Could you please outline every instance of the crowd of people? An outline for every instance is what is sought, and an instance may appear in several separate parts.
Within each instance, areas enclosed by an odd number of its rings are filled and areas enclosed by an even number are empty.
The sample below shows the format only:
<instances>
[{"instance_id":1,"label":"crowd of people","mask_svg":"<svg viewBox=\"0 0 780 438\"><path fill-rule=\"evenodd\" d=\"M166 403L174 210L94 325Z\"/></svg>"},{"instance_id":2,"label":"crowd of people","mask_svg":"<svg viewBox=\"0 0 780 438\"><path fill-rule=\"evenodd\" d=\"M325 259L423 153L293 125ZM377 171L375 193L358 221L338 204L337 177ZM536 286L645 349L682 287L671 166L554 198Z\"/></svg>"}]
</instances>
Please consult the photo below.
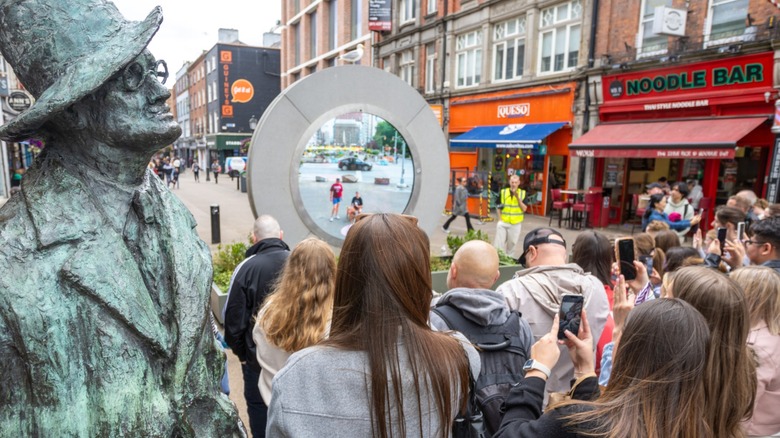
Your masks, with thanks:
<instances>
[{"instance_id":1,"label":"crowd of people","mask_svg":"<svg viewBox=\"0 0 780 438\"><path fill-rule=\"evenodd\" d=\"M498 276L498 251L485 241L468 241L454 255L447 279L448 291L440 295L431 290L428 238L412 217L392 214L360 215L347 234L338 262L327 245L313 237L288 250L277 222L267 215L260 218L274 224L270 238L258 240L233 278L225 314L226 330L234 318L242 324L225 339L243 362L254 362L261 370L244 392L260 394L262 416L249 415L254 436L471 436L478 432L483 436L736 437L780 434L780 361L780 217L763 216L750 224L742 237L736 231L748 216L739 207L723 206L716 210L714 226L727 229L725 242L696 230L692 246L685 246L672 228L633 236L635 277L627 280L616 262L615 247L603 233L583 230L571 246L555 228L537 228L524 235L519 258L523 266L512 279L494 287ZM267 258L276 262L261 281L246 281ZM561 303L578 296L577 315L563 314ZM271 239L277 250L265 249Z\"/></svg>"}]
</instances>

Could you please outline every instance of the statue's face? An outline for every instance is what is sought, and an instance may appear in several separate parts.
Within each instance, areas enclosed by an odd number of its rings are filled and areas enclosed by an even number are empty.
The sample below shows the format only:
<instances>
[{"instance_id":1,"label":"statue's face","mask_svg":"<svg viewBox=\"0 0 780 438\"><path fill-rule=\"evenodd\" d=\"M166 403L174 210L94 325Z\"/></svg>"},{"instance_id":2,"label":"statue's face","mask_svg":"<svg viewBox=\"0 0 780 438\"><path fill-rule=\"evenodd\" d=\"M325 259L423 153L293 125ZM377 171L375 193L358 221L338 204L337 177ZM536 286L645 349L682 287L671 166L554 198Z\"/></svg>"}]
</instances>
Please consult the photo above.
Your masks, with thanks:
<instances>
[{"instance_id":1,"label":"statue's face","mask_svg":"<svg viewBox=\"0 0 780 438\"><path fill-rule=\"evenodd\" d=\"M108 145L119 148L143 151L156 150L171 143L181 135L181 129L171 113L165 101L170 97L170 93L161 81L167 76L167 66L162 62L157 62L149 51L145 51L105 85L106 91L104 99L95 102L92 110L99 121L93 128L97 136Z\"/></svg>"}]
</instances>

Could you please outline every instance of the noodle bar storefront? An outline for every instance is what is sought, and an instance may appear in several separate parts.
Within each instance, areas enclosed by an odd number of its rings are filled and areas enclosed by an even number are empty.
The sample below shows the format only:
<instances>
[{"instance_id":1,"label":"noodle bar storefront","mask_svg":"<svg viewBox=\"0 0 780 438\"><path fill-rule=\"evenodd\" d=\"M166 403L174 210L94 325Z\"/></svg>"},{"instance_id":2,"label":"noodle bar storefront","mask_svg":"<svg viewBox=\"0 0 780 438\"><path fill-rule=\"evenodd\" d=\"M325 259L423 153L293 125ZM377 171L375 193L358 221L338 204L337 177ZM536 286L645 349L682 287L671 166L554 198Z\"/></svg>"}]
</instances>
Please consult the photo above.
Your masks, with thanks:
<instances>
[{"instance_id":1,"label":"noodle bar storefront","mask_svg":"<svg viewBox=\"0 0 780 438\"><path fill-rule=\"evenodd\" d=\"M610 195L610 223L621 223L631 219L635 208L633 195L643 193L646 185L664 176L670 181L697 180L702 187L704 198L710 198L713 206L726 203L728 197L743 189L752 189L762 198L766 193L765 181L774 144L774 134L770 131L774 104L766 96L773 93L774 54L767 52L639 72L603 76L602 81L603 104L599 108L600 123L569 145L570 155L594 159L594 185L604 187Z\"/></svg>"}]
</instances>

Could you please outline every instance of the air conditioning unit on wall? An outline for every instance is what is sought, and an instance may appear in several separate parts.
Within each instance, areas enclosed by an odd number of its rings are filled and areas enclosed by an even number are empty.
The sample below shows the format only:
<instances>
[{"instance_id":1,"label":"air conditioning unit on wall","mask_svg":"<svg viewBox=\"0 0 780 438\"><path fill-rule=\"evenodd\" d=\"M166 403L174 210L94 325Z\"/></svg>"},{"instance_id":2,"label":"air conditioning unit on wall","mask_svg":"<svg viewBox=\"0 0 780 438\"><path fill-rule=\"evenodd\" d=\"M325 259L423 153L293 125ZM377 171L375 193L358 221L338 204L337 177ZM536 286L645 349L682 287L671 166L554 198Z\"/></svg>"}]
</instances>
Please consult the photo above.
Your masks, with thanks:
<instances>
[{"instance_id":1,"label":"air conditioning unit on wall","mask_svg":"<svg viewBox=\"0 0 780 438\"><path fill-rule=\"evenodd\" d=\"M687 15L687 10L681 9L677 9L665 6L660 6L655 8L653 27L653 32L658 35L681 36L685 36L685 31Z\"/></svg>"}]
</instances>

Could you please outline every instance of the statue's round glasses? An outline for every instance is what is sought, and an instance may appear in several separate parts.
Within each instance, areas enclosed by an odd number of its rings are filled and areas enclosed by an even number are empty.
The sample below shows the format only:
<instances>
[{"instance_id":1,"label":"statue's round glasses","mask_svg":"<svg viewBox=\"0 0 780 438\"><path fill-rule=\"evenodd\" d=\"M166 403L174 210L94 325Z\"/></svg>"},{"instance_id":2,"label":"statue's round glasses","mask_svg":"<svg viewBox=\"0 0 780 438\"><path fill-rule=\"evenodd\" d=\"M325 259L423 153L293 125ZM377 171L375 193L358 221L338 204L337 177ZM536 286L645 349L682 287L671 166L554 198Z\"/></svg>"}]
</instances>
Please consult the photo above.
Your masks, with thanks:
<instances>
[{"instance_id":1,"label":"statue's round glasses","mask_svg":"<svg viewBox=\"0 0 780 438\"><path fill-rule=\"evenodd\" d=\"M143 85L147 77L151 75L157 78L164 85L169 75L167 64L164 60L157 60L154 64L152 69L147 70L145 66L140 61L134 61L125 67L122 73L123 84L128 91L136 91Z\"/></svg>"}]
</instances>

